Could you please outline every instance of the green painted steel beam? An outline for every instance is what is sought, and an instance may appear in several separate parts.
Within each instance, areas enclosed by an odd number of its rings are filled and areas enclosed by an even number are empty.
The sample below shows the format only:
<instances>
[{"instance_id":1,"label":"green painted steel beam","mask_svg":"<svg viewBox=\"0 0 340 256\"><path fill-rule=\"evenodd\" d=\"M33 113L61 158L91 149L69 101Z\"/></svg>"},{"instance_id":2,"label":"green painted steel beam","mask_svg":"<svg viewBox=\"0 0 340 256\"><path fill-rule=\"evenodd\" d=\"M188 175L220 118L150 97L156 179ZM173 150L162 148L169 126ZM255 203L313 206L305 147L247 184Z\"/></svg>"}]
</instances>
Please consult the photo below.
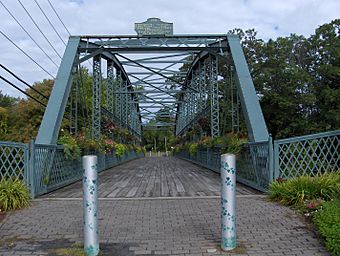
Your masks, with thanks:
<instances>
[{"instance_id":1,"label":"green painted steel beam","mask_svg":"<svg viewBox=\"0 0 340 256\"><path fill-rule=\"evenodd\" d=\"M78 57L78 48L80 41L80 37L70 37L63 56L52 91L40 126L36 140L36 144L56 144L61 124L64 114L68 98L72 85L72 73L74 65Z\"/></svg>"},{"instance_id":2,"label":"green painted steel beam","mask_svg":"<svg viewBox=\"0 0 340 256\"><path fill-rule=\"evenodd\" d=\"M230 49L236 72L236 79L241 102L250 140L256 142L264 141L268 141L269 136L265 121L255 89L248 67L238 36L234 35L229 35L227 36Z\"/></svg>"},{"instance_id":3,"label":"green painted steel beam","mask_svg":"<svg viewBox=\"0 0 340 256\"><path fill-rule=\"evenodd\" d=\"M93 73L92 94L92 138L95 139L99 139L101 135L101 109L102 87L102 83L101 62L101 57L102 56L98 55L93 58Z\"/></svg>"},{"instance_id":4,"label":"green painted steel beam","mask_svg":"<svg viewBox=\"0 0 340 256\"><path fill-rule=\"evenodd\" d=\"M168 52L178 53L183 52L197 53L201 51L203 51L208 48L206 46L200 47L195 46L191 47L165 47L159 46L161 47L143 47L145 48L140 47L136 47L116 48L111 47L105 48L103 48L103 52L110 52L114 54L119 53L130 53L128 52L137 53L147 53L145 52L151 53ZM83 48L82 46L81 50L84 51L92 52L98 49L99 48L93 47ZM213 49L218 50L220 50L220 47L213 47Z\"/></svg>"}]
</instances>

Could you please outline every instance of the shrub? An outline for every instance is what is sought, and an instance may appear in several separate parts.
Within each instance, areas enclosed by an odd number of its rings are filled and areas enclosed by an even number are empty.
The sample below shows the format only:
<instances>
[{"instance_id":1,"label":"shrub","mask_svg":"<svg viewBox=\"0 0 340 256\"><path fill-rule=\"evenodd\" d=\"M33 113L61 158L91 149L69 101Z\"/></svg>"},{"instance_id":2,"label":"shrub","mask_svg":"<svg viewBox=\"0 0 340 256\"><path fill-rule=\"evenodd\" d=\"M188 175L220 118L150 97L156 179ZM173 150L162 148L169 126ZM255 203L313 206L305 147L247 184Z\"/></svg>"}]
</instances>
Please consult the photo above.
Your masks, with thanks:
<instances>
[{"instance_id":1,"label":"shrub","mask_svg":"<svg viewBox=\"0 0 340 256\"><path fill-rule=\"evenodd\" d=\"M315 213L313 220L318 229L325 240L326 247L333 255L340 256L340 198L332 201L326 202L323 205L323 209Z\"/></svg>"},{"instance_id":2,"label":"shrub","mask_svg":"<svg viewBox=\"0 0 340 256\"><path fill-rule=\"evenodd\" d=\"M324 201L328 201L335 198L340 192L340 172L334 173L328 173L318 176L312 177L306 176L302 176L295 178L290 179L286 181L276 181L270 184L269 189L269 198L273 200L279 201L285 205L300 206L304 204L309 200L315 200L319 199Z\"/></svg>"},{"instance_id":3,"label":"shrub","mask_svg":"<svg viewBox=\"0 0 340 256\"><path fill-rule=\"evenodd\" d=\"M138 148L137 146L135 150L137 154L139 154L143 153L145 156L146 150L144 147L140 146L138 146Z\"/></svg>"},{"instance_id":4,"label":"shrub","mask_svg":"<svg viewBox=\"0 0 340 256\"><path fill-rule=\"evenodd\" d=\"M198 147L198 144L197 143L193 143L189 145L189 150L188 148L190 156L193 157L196 155Z\"/></svg>"},{"instance_id":5,"label":"shrub","mask_svg":"<svg viewBox=\"0 0 340 256\"><path fill-rule=\"evenodd\" d=\"M123 157L125 153L125 146L122 144L118 143L118 145L117 143L115 147L116 149L116 156L119 157Z\"/></svg>"},{"instance_id":6,"label":"shrub","mask_svg":"<svg viewBox=\"0 0 340 256\"><path fill-rule=\"evenodd\" d=\"M25 184L21 181L17 180L2 180L0 183L0 210L9 211L7 210L17 209L25 207L29 205L30 196L29 191Z\"/></svg>"},{"instance_id":7,"label":"shrub","mask_svg":"<svg viewBox=\"0 0 340 256\"><path fill-rule=\"evenodd\" d=\"M244 145L245 144L246 144L248 140L245 138L240 137L238 134L231 133L226 136L224 142L225 140L225 144L224 144L222 149L222 153L227 153L236 154L236 155L240 153Z\"/></svg>"},{"instance_id":8,"label":"shrub","mask_svg":"<svg viewBox=\"0 0 340 256\"><path fill-rule=\"evenodd\" d=\"M64 149L64 153L66 158L69 159L76 159L80 158L81 154L81 150L77 143L77 140L69 134L64 134L59 138L58 143L63 145Z\"/></svg>"}]
</instances>

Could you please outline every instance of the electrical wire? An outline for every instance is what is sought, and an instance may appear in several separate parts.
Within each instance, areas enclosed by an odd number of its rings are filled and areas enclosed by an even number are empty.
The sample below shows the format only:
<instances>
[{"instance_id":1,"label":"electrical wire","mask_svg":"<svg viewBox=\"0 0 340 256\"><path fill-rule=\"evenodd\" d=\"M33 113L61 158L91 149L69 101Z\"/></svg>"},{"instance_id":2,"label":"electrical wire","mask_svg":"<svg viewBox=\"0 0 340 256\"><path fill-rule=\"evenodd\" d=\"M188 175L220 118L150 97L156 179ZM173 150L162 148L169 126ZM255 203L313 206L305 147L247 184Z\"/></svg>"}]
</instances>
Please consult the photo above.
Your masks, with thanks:
<instances>
[{"instance_id":1,"label":"electrical wire","mask_svg":"<svg viewBox=\"0 0 340 256\"><path fill-rule=\"evenodd\" d=\"M46 104L43 103L39 100L32 96L27 93L11 82L2 76L0 74L0 79L1 79L13 87L21 92L28 97L32 98L35 101L39 103L45 107L47 107Z\"/></svg>"},{"instance_id":2,"label":"electrical wire","mask_svg":"<svg viewBox=\"0 0 340 256\"><path fill-rule=\"evenodd\" d=\"M33 87L25 81L19 77L10 70L4 66L5 65L0 64L0 67L10 74L18 80L24 84L37 93L44 98L48 100L48 97L43 94L38 90Z\"/></svg>"},{"instance_id":3,"label":"electrical wire","mask_svg":"<svg viewBox=\"0 0 340 256\"><path fill-rule=\"evenodd\" d=\"M0 1L0 3L10 15L22 29L30 38L36 45L45 55L48 59L50 59L53 64L58 68L58 66L53 60L46 52L37 42L23 26L15 17L12 13L4 4L1 0Z\"/></svg>"},{"instance_id":4,"label":"electrical wire","mask_svg":"<svg viewBox=\"0 0 340 256\"><path fill-rule=\"evenodd\" d=\"M34 1L40 10L43 14L46 19L52 28L59 38L63 43L66 47L66 43L65 42L60 35L50 20L46 14L37 1L38 0L34 0Z\"/></svg>"},{"instance_id":5,"label":"electrical wire","mask_svg":"<svg viewBox=\"0 0 340 256\"><path fill-rule=\"evenodd\" d=\"M62 20L59 15L50 1L51 0L47 0L50 6L56 15L63 26L68 33L70 36L71 34Z\"/></svg>"},{"instance_id":6,"label":"electrical wire","mask_svg":"<svg viewBox=\"0 0 340 256\"><path fill-rule=\"evenodd\" d=\"M25 7L20 0L18 0L18 1L24 10L39 31L51 47L61 60L62 57L61 56L49 40L40 28L36 22L28 11Z\"/></svg>"},{"instance_id":7,"label":"electrical wire","mask_svg":"<svg viewBox=\"0 0 340 256\"><path fill-rule=\"evenodd\" d=\"M0 30L0 34L1 34L10 42L25 55L33 62L39 67L46 73L54 79L55 79L55 77L43 67L28 54L21 48L12 40L5 34Z\"/></svg>"}]
</instances>

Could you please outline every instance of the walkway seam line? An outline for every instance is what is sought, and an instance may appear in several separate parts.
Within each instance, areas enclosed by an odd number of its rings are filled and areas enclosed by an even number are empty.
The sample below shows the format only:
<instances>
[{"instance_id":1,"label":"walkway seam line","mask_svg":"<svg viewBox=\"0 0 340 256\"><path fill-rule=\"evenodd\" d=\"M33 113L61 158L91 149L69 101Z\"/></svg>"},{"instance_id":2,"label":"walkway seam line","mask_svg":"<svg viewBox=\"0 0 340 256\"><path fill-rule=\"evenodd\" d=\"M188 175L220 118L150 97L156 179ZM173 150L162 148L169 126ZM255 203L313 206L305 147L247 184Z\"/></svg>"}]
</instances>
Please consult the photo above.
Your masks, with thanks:
<instances>
[{"instance_id":1,"label":"walkway seam line","mask_svg":"<svg viewBox=\"0 0 340 256\"><path fill-rule=\"evenodd\" d=\"M126 198L98 198L98 200L107 201L133 201L152 200L178 200L199 199L218 199L221 197L219 196L194 196L188 197L182 196L184 197L146 197ZM32 200L33 202L44 201L76 201L83 200L83 198L78 198L80 197L74 198L56 198L47 197L43 198L37 198ZM254 195L236 195L236 198L254 198L252 197L264 198L267 196L265 195L260 194L256 194Z\"/></svg>"}]
</instances>

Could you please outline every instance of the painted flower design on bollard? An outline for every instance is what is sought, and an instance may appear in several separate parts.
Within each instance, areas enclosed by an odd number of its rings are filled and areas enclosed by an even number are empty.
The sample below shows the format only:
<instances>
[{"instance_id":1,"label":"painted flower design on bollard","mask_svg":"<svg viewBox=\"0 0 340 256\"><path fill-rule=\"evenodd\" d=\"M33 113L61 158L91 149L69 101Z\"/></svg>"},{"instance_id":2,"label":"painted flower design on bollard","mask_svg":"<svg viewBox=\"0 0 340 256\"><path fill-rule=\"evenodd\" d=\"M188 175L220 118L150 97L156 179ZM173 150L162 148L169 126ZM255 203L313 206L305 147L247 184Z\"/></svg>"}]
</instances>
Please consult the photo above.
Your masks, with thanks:
<instances>
[{"instance_id":1,"label":"painted flower design on bollard","mask_svg":"<svg viewBox=\"0 0 340 256\"><path fill-rule=\"evenodd\" d=\"M236 156L232 154L225 154L221 156L221 234L222 232L221 247L222 249L227 251L236 248L236 211L236 198L235 194L236 190Z\"/></svg>"},{"instance_id":2,"label":"painted flower design on bollard","mask_svg":"<svg viewBox=\"0 0 340 256\"><path fill-rule=\"evenodd\" d=\"M99 245L97 211L97 174L98 170L97 163L97 156L83 156L83 191L84 197L83 201L84 213L84 249L87 256L95 256L99 254Z\"/></svg>"}]
</instances>

